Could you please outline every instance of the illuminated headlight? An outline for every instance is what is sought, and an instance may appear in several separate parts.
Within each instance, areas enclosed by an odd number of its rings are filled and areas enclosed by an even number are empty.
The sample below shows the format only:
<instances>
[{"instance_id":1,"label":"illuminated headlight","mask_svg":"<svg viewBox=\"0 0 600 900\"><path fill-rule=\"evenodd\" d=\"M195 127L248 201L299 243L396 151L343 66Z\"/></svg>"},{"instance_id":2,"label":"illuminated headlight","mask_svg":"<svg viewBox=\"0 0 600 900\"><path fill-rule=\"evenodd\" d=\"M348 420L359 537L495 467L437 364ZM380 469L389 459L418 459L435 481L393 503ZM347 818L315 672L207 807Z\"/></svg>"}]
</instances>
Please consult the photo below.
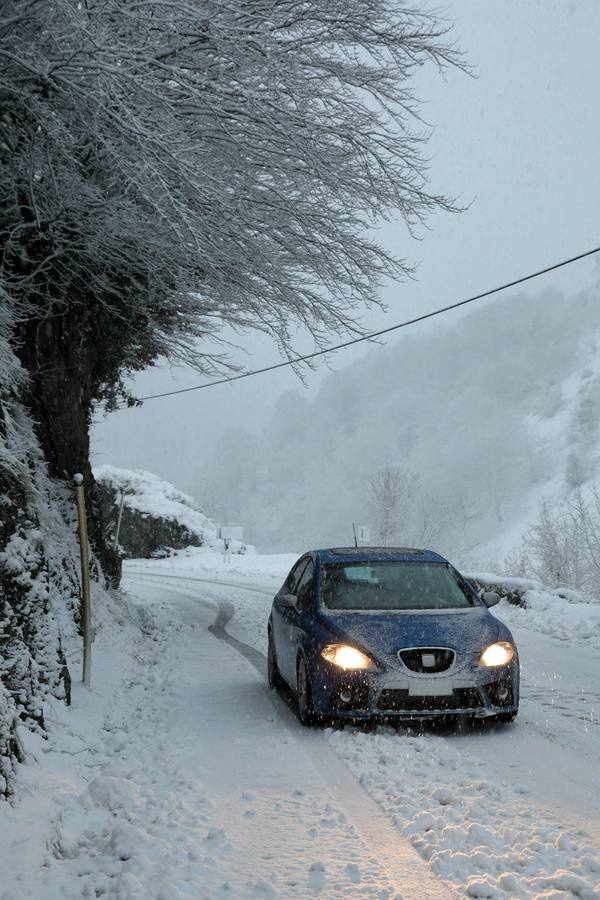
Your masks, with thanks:
<instances>
[{"instance_id":1,"label":"illuminated headlight","mask_svg":"<svg viewBox=\"0 0 600 900\"><path fill-rule=\"evenodd\" d=\"M481 665L488 667L498 667L506 665L513 659L515 652L515 647L510 643L505 641L501 641L488 646L483 653L480 659Z\"/></svg>"},{"instance_id":2,"label":"illuminated headlight","mask_svg":"<svg viewBox=\"0 0 600 900\"><path fill-rule=\"evenodd\" d=\"M349 645L341 644L331 644L325 646L321 652L321 656L329 662L345 670L362 670L374 668L374 663L369 657L357 649Z\"/></svg>"}]
</instances>

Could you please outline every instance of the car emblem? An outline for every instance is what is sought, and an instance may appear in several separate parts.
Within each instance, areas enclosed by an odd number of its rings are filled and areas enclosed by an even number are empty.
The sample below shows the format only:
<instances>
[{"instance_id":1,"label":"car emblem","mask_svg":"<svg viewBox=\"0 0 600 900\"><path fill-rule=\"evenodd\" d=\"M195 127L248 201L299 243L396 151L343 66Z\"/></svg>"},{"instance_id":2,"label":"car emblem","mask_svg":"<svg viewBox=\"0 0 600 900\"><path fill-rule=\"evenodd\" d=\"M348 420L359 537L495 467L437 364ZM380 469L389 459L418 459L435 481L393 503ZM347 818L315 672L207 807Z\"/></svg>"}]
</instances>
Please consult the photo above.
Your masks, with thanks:
<instances>
[{"instance_id":1,"label":"car emblem","mask_svg":"<svg viewBox=\"0 0 600 900\"><path fill-rule=\"evenodd\" d=\"M434 654L430 653L423 653L421 658L423 667L428 668L433 668L436 664L436 659Z\"/></svg>"}]
</instances>

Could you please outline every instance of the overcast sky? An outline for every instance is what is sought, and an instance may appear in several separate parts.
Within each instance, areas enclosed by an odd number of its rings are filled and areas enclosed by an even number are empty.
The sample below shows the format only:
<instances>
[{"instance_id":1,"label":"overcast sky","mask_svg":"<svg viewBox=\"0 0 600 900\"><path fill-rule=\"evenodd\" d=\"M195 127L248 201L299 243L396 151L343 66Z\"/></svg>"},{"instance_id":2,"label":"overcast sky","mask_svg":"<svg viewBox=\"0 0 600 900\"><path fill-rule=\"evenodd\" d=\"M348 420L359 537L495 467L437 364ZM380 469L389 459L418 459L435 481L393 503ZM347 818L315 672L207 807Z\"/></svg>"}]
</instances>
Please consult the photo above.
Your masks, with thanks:
<instances>
[{"instance_id":1,"label":"overcast sky","mask_svg":"<svg viewBox=\"0 0 600 900\"><path fill-rule=\"evenodd\" d=\"M403 226L387 224L379 236L388 248L419 266L415 282L385 285L381 293L389 311L366 310L362 321L375 330L414 314L441 306L599 244L598 209L600 186L598 109L600 5L596 0L492 0L456 0L445 5L446 16L454 25L454 37L478 75L475 79L459 72L423 71L418 84L424 116L434 127L429 149L432 188L454 196L468 209L459 215L437 214L420 241L411 240ZM261 429L281 392L299 383L291 372L284 370L234 384L146 403L141 409L123 410L97 422L93 436L94 462L152 470L186 490L193 482L189 471L190 447L201 466L220 431L237 423ZM159 368L140 375L133 389L140 396L199 383L203 379L192 372ZM542 280L574 295L577 289L598 280L598 264L588 260ZM279 361L276 348L261 338L250 335L237 337L246 350L236 356L248 369ZM329 364L340 371L369 350L366 344L332 357ZM314 391L322 376L318 372L308 377L306 391ZM449 314L448 323L455 323L458 313ZM525 289L539 290L542 281Z\"/></svg>"}]
</instances>

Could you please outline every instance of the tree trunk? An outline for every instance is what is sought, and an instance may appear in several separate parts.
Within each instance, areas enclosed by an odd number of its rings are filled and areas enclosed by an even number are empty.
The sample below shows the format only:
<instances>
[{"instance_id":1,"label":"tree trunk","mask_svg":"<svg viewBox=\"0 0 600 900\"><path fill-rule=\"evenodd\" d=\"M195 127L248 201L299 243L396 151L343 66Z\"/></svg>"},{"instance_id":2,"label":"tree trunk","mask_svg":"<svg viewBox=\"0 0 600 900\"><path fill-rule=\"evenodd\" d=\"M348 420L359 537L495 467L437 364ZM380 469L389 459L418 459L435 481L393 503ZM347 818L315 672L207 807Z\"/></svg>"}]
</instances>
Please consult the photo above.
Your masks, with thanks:
<instances>
[{"instance_id":1,"label":"tree trunk","mask_svg":"<svg viewBox=\"0 0 600 900\"><path fill-rule=\"evenodd\" d=\"M16 352L30 377L29 385L24 398L33 418L36 432L46 459L50 477L64 480L71 486L74 473L83 474L86 493L89 534L91 545L109 585L117 586L120 580L121 564L119 556L106 544L102 508L93 477L89 457L89 433L94 385L94 370L97 352L86 339L88 328L84 316L72 309L68 315L52 315L41 321L28 322L22 334Z\"/></svg>"}]
</instances>

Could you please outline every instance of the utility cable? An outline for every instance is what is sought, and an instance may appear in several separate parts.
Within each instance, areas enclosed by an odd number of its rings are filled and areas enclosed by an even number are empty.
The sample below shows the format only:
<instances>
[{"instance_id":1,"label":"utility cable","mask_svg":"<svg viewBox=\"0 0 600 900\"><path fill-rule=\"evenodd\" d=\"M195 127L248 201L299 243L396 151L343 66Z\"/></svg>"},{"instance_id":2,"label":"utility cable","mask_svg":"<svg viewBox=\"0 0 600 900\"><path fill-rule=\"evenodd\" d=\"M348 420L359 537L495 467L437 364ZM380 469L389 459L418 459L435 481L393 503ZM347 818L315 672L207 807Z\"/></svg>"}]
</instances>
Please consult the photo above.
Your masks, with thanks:
<instances>
[{"instance_id":1,"label":"utility cable","mask_svg":"<svg viewBox=\"0 0 600 900\"><path fill-rule=\"evenodd\" d=\"M193 386L139 398L139 402L177 395L233 382L311 360L390 333L426 320L509 289L576 262L600 252L599 246L574 256L465 299L377 331L348 340L339 344L264 367Z\"/></svg>"}]
</instances>

